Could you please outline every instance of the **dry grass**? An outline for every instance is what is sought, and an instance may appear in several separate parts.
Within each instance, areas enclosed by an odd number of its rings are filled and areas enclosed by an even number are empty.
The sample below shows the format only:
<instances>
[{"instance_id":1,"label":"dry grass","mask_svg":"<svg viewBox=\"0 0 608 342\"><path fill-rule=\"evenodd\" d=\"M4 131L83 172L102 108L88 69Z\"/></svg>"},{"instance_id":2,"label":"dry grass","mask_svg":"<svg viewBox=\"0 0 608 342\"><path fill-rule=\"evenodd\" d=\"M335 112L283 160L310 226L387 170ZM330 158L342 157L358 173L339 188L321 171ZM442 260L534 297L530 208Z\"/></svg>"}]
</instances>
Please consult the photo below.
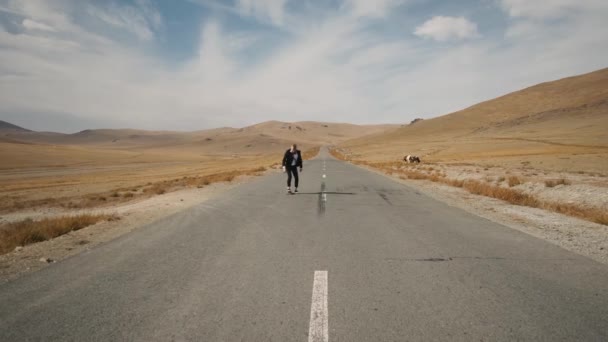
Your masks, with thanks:
<instances>
[{"instance_id":1,"label":"dry grass","mask_svg":"<svg viewBox=\"0 0 608 342\"><path fill-rule=\"evenodd\" d=\"M569 185L572 183L568 180L563 178L560 179L548 180L545 181L545 186L548 187L554 187L558 185Z\"/></svg>"},{"instance_id":2,"label":"dry grass","mask_svg":"<svg viewBox=\"0 0 608 342\"><path fill-rule=\"evenodd\" d=\"M105 220L115 219L115 216L105 215L98 215L84 214L84 215L49 218L43 219L39 221L28 219L18 222L10 223L0 227L0 254L4 254L13 250L18 246L23 246L38 242L45 241L94 224L100 221Z\"/></svg>"},{"instance_id":3,"label":"dry grass","mask_svg":"<svg viewBox=\"0 0 608 342\"><path fill-rule=\"evenodd\" d=\"M187 188L202 188L211 184L221 182L231 182L241 176L257 176L262 174L272 167L272 162L281 158L276 155L260 155L262 156L225 159L210 159L202 164L188 162L186 167L181 165L173 166L161 170L151 169L137 165L115 174L110 171L104 174L104 179L94 178L76 179L70 176L69 183L78 184L78 192L66 193L57 179L50 179L45 182L35 183L29 179L22 180L19 185L12 184L3 188L0 183L0 190L4 190L7 195L0 203L0 213L13 212L25 209L45 207L57 207L71 209L82 209L109 206L139 199L143 199ZM309 159L317 155L320 147L314 147L303 151L303 157ZM117 178L122 185L117 186L115 183L104 188L103 184L107 181L115 181ZM85 195L80 193L81 188L86 191L88 187L96 187L95 191L87 191ZM149 175L149 170L153 170L153 176ZM42 189L39 192L30 189ZM49 189L60 190L54 192Z\"/></svg>"},{"instance_id":4,"label":"dry grass","mask_svg":"<svg viewBox=\"0 0 608 342\"><path fill-rule=\"evenodd\" d=\"M608 212L595 208L586 208L578 206L574 204L569 204L550 202L544 202L541 206L542 209L550 210L556 212L567 215L580 218L586 220L605 225L608 225Z\"/></svg>"},{"instance_id":5,"label":"dry grass","mask_svg":"<svg viewBox=\"0 0 608 342\"><path fill-rule=\"evenodd\" d=\"M319 152L320 151L320 147L314 147L303 152L302 154L302 158L306 160L314 158Z\"/></svg>"},{"instance_id":6,"label":"dry grass","mask_svg":"<svg viewBox=\"0 0 608 342\"><path fill-rule=\"evenodd\" d=\"M508 183L509 187L513 187L519 185L523 183L519 177L515 176L509 176L508 179Z\"/></svg>"},{"instance_id":7,"label":"dry grass","mask_svg":"<svg viewBox=\"0 0 608 342\"><path fill-rule=\"evenodd\" d=\"M348 160L348 159L344 153L340 150L332 148L332 149L329 150L330 154L336 158L337 159L345 161Z\"/></svg>"},{"instance_id":8,"label":"dry grass","mask_svg":"<svg viewBox=\"0 0 608 342\"><path fill-rule=\"evenodd\" d=\"M201 188L213 183L224 182L231 182L240 176L255 176L260 175L268 169L264 166L259 166L254 168L212 173L212 174L193 176L187 176L180 178L150 182L141 186L141 192L131 186L127 188L120 188L100 193L69 197L51 197L33 200L21 200L15 199L4 201L0 204L0 211L8 212L20 210L28 208L45 207L59 207L71 209L79 209L99 207L118 204L136 199L147 198L157 195L161 195L170 192L188 188Z\"/></svg>"},{"instance_id":9,"label":"dry grass","mask_svg":"<svg viewBox=\"0 0 608 342\"><path fill-rule=\"evenodd\" d=\"M539 207L540 202L534 197L517 190L493 185L473 180L468 180L463 183L463 188L474 194L498 199L517 205L535 207Z\"/></svg>"},{"instance_id":10,"label":"dry grass","mask_svg":"<svg viewBox=\"0 0 608 342\"><path fill-rule=\"evenodd\" d=\"M473 194L499 199L511 204L531 207L543 209L579 218L604 225L608 225L608 212L595 208L588 208L577 205L543 201L532 195L528 194L516 189L507 188L477 180L448 179L444 174L431 173L423 172L423 169L410 166L404 166L397 162L376 162L356 161L357 164L369 166L389 174L397 174L401 179L426 180L464 189ZM508 180L509 186L514 186L523 182L520 179L512 175ZM570 184L567 180L562 179L555 181L559 184Z\"/></svg>"}]
</instances>

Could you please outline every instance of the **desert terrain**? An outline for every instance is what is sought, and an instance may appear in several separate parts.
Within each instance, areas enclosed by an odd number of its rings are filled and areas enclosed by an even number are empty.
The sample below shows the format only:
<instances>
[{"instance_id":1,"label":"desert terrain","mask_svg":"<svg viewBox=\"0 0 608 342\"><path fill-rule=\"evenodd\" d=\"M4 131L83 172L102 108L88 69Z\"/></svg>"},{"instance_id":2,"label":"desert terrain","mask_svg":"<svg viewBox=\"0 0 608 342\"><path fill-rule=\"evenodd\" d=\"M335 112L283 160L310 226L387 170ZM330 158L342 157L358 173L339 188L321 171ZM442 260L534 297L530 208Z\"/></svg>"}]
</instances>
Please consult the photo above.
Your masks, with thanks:
<instances>
[{"instance_id":1,"label":"desert terrain","mask_svg":"<svg viewBox=\"0 0 608 342\"><path fill-rule=\"evenodd\" d=\"M103 220L87 230L103 228L104 234L93 234L86 238L63 237L36 246L58 246L50 250L40 247L21 248L21 244L45 240L64 234L52 232L41 238L31 234L4 245L4 253L20 248L18 259L13 253L3 257L7 274L16 274L25 269L34 269L40 256L53 255L52 260L59 259L112 237L205 200L210 189L216 192L255 176L277 171L284 148L295 141L305 153L305 159L313 158L321 146L330 146L334 156L393 177L430 195L506 225L549 240L563 247L608 263L608 135L608 68L597 72L541 84L440 117L405 124L365 126L335 123L303 122L289 123L272 121L241 128L220 128L190 132L146 131L131 129L95 129L69 134L31 131L7 122L0 122L0 225L23 231L46 225L42 220L51 220L49 231L57 229L54 225L73 226L71 236L84 227ZM419 155L423 161L419 164L407 164L402 159L405 154ZM51 221L71 216L69 223Z\"/></svg>"},{"instance_id":2,"label":"desert terrain","mask_svg":"<svg viewBox=\"0 0 608 342\"><path fill-rule=\"evenodd\" d=\"M175 207L177 202L179 208L203 199L191 195L216 184L227 184L263 174L279 167L283 152L292 143L297 143L306 160L314 156L321 145L337 143L367 134L379 132L396 127L391 125L363 126L335 123L304 122L288 123L273 121L242 128L221 128L190 132L148 131L129 129L108 129L86 130L72 134L49 132L36 132L2 121L0 125L0 197L0 232L4 234L0 246L3 253L25 244L47 240L71 231L78 230L100 221L114 221L123 218L126 213L158 218L170 213L165 206ZM149 221L139 218L137 226ZM175 192L179 193L178 198L166 195Z\"/></svg>"},{"instance_id":3,"label":"desert terrain","mask_svg":"<svg viewBox=\"0 0 608 342\"><path fill-rule=\"evenodd\" d=\"M117 202L148 194L158 194L185 186L198 186L225 177L229 178L244 174L255 174L280 163L283 151L293 142L298 143L300 150L312 152L322 144L333 144L366 134L385 130L392 126L363 126L309 122L295 123L268 122L240 129L222 128L193 132L156 132L132 130L87 130L72 134L34 132L6 123L0 123L0 194L3 198L0 208L0 214L36 207L60 206L70 208L99 206L107 202Z\"/></svg>"},{"instance_id":4,"label":"desert terrain","mask_svg":"<svg viewBox=\"0 0 608 342\"><path fill-rule=\"evenodd\" d=\"M472 106L463 110L428 120L418 120L383 134L376 134L347 141L334 147L333 154L337 157L390 176L441 200L466 209L480 215L553 242L565 248L591 257L599 261L608 262L608 136L608 68L591 73L541 84ZM403 161L403 157L409 154L419 156L423 162L410 164Z\"/></svg>"}]
</instances>

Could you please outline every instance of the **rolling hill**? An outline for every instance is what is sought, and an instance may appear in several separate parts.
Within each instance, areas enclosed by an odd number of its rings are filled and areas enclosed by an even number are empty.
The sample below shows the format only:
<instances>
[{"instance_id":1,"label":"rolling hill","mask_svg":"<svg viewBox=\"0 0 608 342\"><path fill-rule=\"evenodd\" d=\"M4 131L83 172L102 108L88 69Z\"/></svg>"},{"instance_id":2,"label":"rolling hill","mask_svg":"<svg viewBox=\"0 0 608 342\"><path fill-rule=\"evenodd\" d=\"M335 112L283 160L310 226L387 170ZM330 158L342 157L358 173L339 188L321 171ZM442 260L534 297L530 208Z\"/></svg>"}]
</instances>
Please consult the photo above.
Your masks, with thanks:
<instances>
[{"instance_id":1,"label":"rolling hill","mask_svg":"<svg viewBox=\"0 0 608 342\"><path fill-rule=\"evenodd\" d=\"M234 128L221 128L189 132L157 131L149 131L130 129L105 129L85 130L72 134L66 134L47 132L34 132L3 122L7 128L2 131L2 137L16 141L41 144L91 146L120 149L127 148L152 148L177 146L181 149L188 146L212 150L220 145L222 150L225 146L233 152L246 148L256 146L262 149L279 143L283 144L293 142L308 145L316 146L324 144L335 144L350 139L384 131L398 126L395 125L369 125L365 126L339 123L299 122L292 123L275 121L270 121L238 129Z\"/></svg>"},{"instance_id":2,"label":"rolling hill","mask_svg":"<svg viewBox=\"0 0 608 342\"><path fill-rule=\"evenodd\" d=\"M608 68L591 73L540 84L493 99L447 115L425 120L394 130L351 140L340 145L343 149L350 150L354 158L369 160L393 160L407 154L421 155L426 161L497 163L508 163L525 161L539 167L568 168L574 163L584 169L597 170L608 166L605 161L608 150L608 85Z\"/></svg>"},{"instance_id":3,"label":"rolling hill","mask_svg":"<svg viewBox=\"0 0 608 342\"><path fill-rule=\"evenodd\" d=\"M16 125L0 120L0 134L5 133L25 132L29 132L30 131L26 129Z\"/></svg>"},{"instance_id":4,"label":"rolling hill","mask_svg":"<svg viewBox=\"0 0 608 342\"><path fill-rule=\"evenodd\" d=\"M397 125L374 125L366 126L337 123L299 122L291 123L275 121L270 121L242 128L232 128L228 127L188 132L160 131L150 131L131 129L91 129L72 134L30 131L7 123L3 123L4 130L0 131L0 157L4 160L3 167L7 168L43 165L61 165L77 163L91 163L103 156L107 163L114 155L119 162L125 159L176 161L190 161L210 157L233 158L237 156L257 156L280 153L292 143L298 143L303 150L326 144L335 144L368 134L376 133L395 128Z\"/></svg>"}]
</instances>

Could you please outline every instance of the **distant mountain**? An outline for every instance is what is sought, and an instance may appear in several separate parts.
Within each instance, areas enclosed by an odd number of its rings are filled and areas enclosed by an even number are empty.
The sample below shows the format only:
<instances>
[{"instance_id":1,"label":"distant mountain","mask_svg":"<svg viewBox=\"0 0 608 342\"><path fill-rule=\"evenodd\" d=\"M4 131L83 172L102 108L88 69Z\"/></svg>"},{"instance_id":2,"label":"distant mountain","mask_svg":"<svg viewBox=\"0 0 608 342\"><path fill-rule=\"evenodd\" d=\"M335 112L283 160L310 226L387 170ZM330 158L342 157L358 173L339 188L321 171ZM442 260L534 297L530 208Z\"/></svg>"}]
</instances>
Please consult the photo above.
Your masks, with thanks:
<instances>
[{"instance_id":1,"label":"distant mountain","mask_svg":"<svg viewBox=\"0 0 608 342\"><path fill-rule=\"evenodd\" d=\"M26 132L32 132L29 130L21 127L10 123L5 121L0 120L0 133L7 133Z\"/></svg>"},{"instance_id":2,"label":"distant mountain","mask_svg":"<svg viewBox=\"0 0 608 342\"><path fill-rule=\"evenodd\" d=\"M357 125L341 123L309 122L289 122L269 121L241 128L231 128L227 127L189 132L161 131L151 131L131 129L91 129L72 134L8 130L2 135L2 141L6 142L48 145L60 145L110 149L149 151L153 153L166 153L171 150L187 153L214 155L219 154L261 154L286 148L292 143L297 143L305 149L315 146L327 144L336 144L351 139L389 130L396 129L399 125Z\"/></svg>"}]
</instances>

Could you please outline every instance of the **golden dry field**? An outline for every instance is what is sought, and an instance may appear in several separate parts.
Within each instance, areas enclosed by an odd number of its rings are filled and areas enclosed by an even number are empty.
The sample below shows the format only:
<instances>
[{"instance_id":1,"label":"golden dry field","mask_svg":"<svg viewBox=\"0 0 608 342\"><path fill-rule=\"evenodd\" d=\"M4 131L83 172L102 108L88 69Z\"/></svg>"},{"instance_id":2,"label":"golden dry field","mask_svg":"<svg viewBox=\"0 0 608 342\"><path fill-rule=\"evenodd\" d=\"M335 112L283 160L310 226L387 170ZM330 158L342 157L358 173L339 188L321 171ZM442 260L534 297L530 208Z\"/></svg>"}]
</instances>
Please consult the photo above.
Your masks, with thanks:
<instances>
[{"instance_id":1,"label":"golden dry field","mask_svg":"<svg viewBox=\"0 0 608 342\"><path fill-rule=\"evenodd\" d=\"M160 194L187 187L202 187L214 182L229 181L241 175L256 175L281 162L283 152L293 142L297 143L307 158L312 158L321 144L332 144L366 134L382 131L391 126L360 126L345 124L306 122L296 123L267 122L241 129L223 128L192 132L157 132L133 130L87 130L73 134L33 132L4 123L0 127L0 197L0 213L40 207L85 208L105 206Z\"/></svg>"}]
</instances>

